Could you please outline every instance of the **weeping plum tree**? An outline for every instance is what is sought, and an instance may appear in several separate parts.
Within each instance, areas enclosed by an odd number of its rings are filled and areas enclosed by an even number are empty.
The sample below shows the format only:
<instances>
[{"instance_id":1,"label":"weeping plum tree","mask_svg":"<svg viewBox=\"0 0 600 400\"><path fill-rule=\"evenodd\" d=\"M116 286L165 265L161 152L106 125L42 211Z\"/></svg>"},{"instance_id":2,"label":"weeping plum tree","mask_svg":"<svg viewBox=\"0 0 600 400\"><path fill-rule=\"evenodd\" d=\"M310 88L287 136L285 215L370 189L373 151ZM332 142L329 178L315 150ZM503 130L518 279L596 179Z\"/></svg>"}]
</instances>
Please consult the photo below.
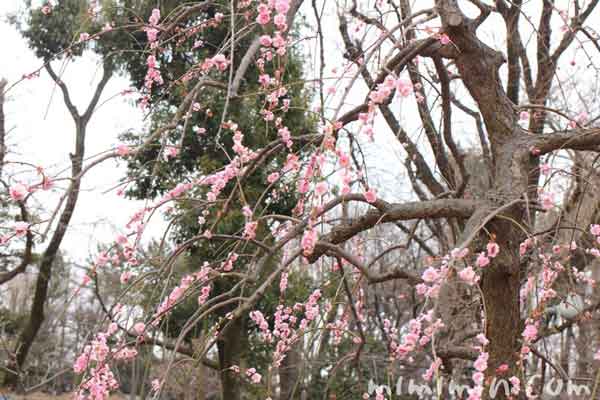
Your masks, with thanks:
<instances>
[{"instance_id":1,"label":"weeping plum tree","mask_svg":"<svg viewBox=\"0 0 600 400\"><path fill-rule=\"evenodd\" d=\"M372 388L364 365L378 357L389 374L401 375L411 367L439 399L450 397L449 376L470 384L464 398L522 398L541 391L549 369L568 379L546 351L564 331L595 321L600 304L589 269L599 255L598 201L588 195L595 190L600 131L595 125L596 68L600 47L589 22L598 17L598 1L540 2L463 0L364 2L277 0L273 1L193 2L177 6L164 16L154 8L138 27L146 33L144 77L140 104L150 112L164 112L157 97L174 95L165 120L156 118L150 131L119 147L120 156L138 157L150 148L174 166L193 143L186 134L210 135L210 156L202 165L201 174L177 177L163 195L132 217L129 237L122 237L89 268L92 276L109 260L122 270L121 281L128 291L143 290L145 286L164 288L153 312L143 316L131 329L118 323L121 305L111 305L106 326L75 360L75 372L83 374L80 397L103 398L120 385L110 370L112 361L132 359L140 343L161 345L175 351L168 365L153 381L154 392L161 392L187 334L201 322L211 321L199 347L185 355L200 360L212 355L228 332L248 315L271 360L263 369L250 365L218 365L221 371L247 381L256 398L325 398L351 388L364 398L387 398L388 374ZM199 224L150 272L138 263L136 248L150 219L161 211L171 219L194 218ZM166 284L180 258L195 246L212 246L209 258L200 261L173 288ZM192 299L197 307L179 330L179 340L166 343L158 333L170 314ZM289 273L306 268L316 283L304 302L291 302ZM174 48L193 41L189 54L198 54L179 76L164 80ZM304 79L287 81L289 54L295 50L308 53ZM305 108L286 95L297 85L316 85L315 107ZM317 130L302 132L285 117L296 108L321 121ZM308 18L316 29L297 38L288 34L298 12ZM270 205L290 192L296 200L291 214L276 213ZM261 300L275 289L279 306L270 311L261 307ZM210 4L217 4L211 14L185 20ZM220 43L206 39L213 29L225 30ZM388 148L396 148L404 161L385 159ZM577 85L584 85L593 96L568 97L582 92ZM394 176L377 179L382 168ZM561 309L559 323L547 321ZM242 212L243 225L230 224ZM259 86L241 84L248 79L258 80ZM256 32L249 46L243 39ZM207 42L213 51L198 50ZM593 398L597 387L585 388ZM401 196L392 188L403 187Z\"/></svg>"}]
</instances>

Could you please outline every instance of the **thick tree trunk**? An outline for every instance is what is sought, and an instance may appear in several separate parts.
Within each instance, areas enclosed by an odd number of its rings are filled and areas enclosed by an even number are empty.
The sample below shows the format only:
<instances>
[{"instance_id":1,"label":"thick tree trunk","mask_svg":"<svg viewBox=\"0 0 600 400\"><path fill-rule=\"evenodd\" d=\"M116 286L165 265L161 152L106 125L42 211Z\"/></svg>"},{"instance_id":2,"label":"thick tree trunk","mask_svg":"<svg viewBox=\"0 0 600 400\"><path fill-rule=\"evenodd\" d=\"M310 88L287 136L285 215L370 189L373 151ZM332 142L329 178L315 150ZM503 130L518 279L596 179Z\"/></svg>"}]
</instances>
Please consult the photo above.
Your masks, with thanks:
<instances>
[{"instance_id":1,"label":"thick tree trunk","mask_svg":"<svg viewBox=\"0 0 600 400\"><path fill-rule=\"evenodd\" d=\"M465 85L480 109L487 130L496 167L494 173L493 186L487 196L491 209L497 209L512 201L514 205L503 210L502 218L494 217L479 232L475 241L469 246L477 251L484 249L492 234L500 247L500 253L484 270L481 284L485 313L485 333L490 343L485 349L489 355L484 398L489 398L489 386L495 378L505 378L517 374L520 334L522 330L520 318L519 299L521 267L518 250L520 242L524 239L524 233L513 221L532 221L523 204L517 201L529 192L531 155L524 144L527 134L518 125L515 107L502 87L498 71L505 60L502 54L490 48L478 39L472 21L465 18L455 0L438 0L437 4L446 31L459 50L456 60L456 64ZM489 210L482 210L470 219L463 237L472 235L489 214ZM509 365L509 372L496 377L496 368L503 364ZM494 399L506 399L509 395L500 389Z\"/></svg>"},{"instance_id":2,"label":"thick tree trunk","mask_svg":"<svg viewBox=\"0 0 600 400\"><path fill-rule=\"evenodd\" d=\"M520 277L519 264L518 244L521 240L520 234L511 229L509 221L490 225L492 233L496 234L496 239L502 249L500 254L486 269L482 277L481 287L484 297L486 319L485 324L485 333L489 343L487 350L489 354L487 377L493 379L497 367L506 363L510 368L511 374L506 376L499 376L498 379L517 374L520 344L520 332L522 332L522 326L520 318L519 296L520 292ZM498 398L505 398L502 389Z\"/></svg>"}]
</instances>

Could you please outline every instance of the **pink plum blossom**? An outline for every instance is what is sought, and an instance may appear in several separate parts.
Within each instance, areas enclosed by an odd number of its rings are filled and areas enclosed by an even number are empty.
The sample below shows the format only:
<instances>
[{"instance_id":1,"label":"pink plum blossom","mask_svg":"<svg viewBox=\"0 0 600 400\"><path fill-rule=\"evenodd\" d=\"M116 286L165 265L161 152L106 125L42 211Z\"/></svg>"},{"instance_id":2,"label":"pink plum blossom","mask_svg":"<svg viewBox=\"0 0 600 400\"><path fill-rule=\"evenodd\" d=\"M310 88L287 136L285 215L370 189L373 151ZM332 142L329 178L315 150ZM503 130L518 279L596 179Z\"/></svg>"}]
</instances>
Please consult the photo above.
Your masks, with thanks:
<instances>
[{"instance_id":1,"label":"pink plum blossom","mask_svg":"<svg viewBox=\"0 0 600 400\"><path fill-rule=\"evenodd\" d=\"M486 253L482 252L478 255L476 262L477 264L477 266L482 268L490 264L490 260L486 255Z\"/></svg>"},{"instance_id":2,"label":"pink plum blossom","mask_svg":"<svg viewBox=\"0 0 600 400\"><path fill-rule=\"evenodd\" d=\"M27 232L29 229L29 225L28 223L23 221L19 221L14 224L14 229L16 237L17 236L24 236Z\"/></svg>"},{"instance_id":3,"label":"pink plum blossom","mask_svg":"<svg viewBox=\"0 0 600 400\"><path fill-rule=\"evenodd\" d=\"M528 342L530 342L536 339L537 337L538 331L536 325L529 323L531 324L527 324L522 334L523 338Z\"/></svg>"},{"instance_id":4,"label":"pink plum blossom","mask_svg":"<svg viewBox=\"0 0 600 400\"><path fill-rule=\"evenodd\" d=\"M495 242L489 242L487 245L487 254L489 258L494 258L499 254L500 250L500 249L499 245Z\"/></svg>"},{"instance_id":5,"label":"pink plum blossom","mask_svg":"<svg viewBox=\"0 0 600 400\"><path fill-rule=\"evenodd\" d=\"M478 277L473 268L469 266L469 267L462 269L458 274L459 278L465 282L470 285L474 285L478 281Z\"/></svg>"},{"instance_id":6,"label":"pink plum blossom","mask_svg":"<svg viewBox=\"0 0 600 400\"><path fill-rule=\"evenodd\" d=\"M364 195L366 200L370 203L374 203L377 201L377 197L376 193L374 189L371 188L365 192Z\"/></svg>"},{"instance_id":7,"label":"pink plum blossom","mask_svg":"<svg viewBox=\"0 0 600 400\"><path fill-rule=\"evenodd\" d=\"M19 183L17 183L10 188L10 195L12 199L16 201L20 201L24 199L28 193L29 190L28 187L23 184Z\"/></svg>"},{"instance_id":8,"label":"pink plum blossom","mask_svg":"<svg viewBox=\"0 0 600 400\"><path fill-rule=\"evenodd\" d=\"M140 322L134 324L133 329L136 334L141 335L144 333L145 327L146 327L144 323Z\"/></svg>"}]
</instances>

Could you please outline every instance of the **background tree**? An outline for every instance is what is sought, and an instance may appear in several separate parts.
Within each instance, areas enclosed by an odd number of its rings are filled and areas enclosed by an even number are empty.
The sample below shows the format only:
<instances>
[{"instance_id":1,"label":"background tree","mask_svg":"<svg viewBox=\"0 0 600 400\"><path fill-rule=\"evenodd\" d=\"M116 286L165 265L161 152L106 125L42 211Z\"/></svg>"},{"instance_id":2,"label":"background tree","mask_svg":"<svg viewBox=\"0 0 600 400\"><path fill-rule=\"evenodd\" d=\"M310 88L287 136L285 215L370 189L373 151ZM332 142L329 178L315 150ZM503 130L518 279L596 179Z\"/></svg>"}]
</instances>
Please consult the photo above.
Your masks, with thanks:
<instances>
[{"instance_id":1,"label":"background tree","mask_svg":"<svg viewBox=\"0 0 600 400\"><path fill-rule=\"evenodd\" d=\"M48 234L48 240L39 256L39 268L30 312L14 346L14 359L8 364L8 370L14 372L5 375L4 384L16 386L30 349L34 342L45 318L45 310L52 273L57 255L77 204L84 167L86 132L88 124L97 106L103 91L114 71L114 65L108 57L103 60L103 74L95 89L85 110L81 113L73 102L68 88L52 65L52 61L57 57L61 58L65 64L73 57L81 55L90 37L85 28L98 32L101 26L88 15L88 2L77 0L67 0L58 3L50 14L39 8L31 8L26 23L20 26L23 34L38 57L44 61L44 68L60 90L65 104L75 124L74 139L74 151L71 155L71 164L70 185L55 210L52 220L56 217L56 225ZM24 272L31 260L32 234L28 232L24 251L23 262L5 277L4 281L11 279L19 273ZM26 204L27 197L16 198L21 210L23 222L28 223ZM99 46L94 49L99 52L110 51L110 48ZM51 185L50 181L42 174L44 182L39 186Z\"/></svg>"}]
</instances>

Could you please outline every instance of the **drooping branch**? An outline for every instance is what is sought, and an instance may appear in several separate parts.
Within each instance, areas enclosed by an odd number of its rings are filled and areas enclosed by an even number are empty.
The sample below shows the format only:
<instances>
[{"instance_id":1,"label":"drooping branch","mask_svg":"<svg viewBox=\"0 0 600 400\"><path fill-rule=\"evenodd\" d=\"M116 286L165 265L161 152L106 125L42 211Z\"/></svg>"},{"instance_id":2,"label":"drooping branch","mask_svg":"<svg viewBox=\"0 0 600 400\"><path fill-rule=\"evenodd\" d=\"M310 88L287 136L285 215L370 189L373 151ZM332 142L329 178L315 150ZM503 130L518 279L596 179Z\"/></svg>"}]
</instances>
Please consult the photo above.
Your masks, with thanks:
<instances>
[{"instance_id":1,"label":"drooping branch","mask_svg":"<svg viewBox=\"0 0 600 400\"><path fill-rule=\"evenodd\" d=\"M99 290L97 280L93 290L95 298L99 301L100 308L107 318L113 323L117 324L119 329L132 338L138 338L142 337L143 339L138 341L139 345L153 346L157 346L184 355L191 357L195 355L194 349L189 345L185 343L175 343L173 340L161 339L154 336L142 335L124 326L115 318L113 316L107 306ZM219 362L206 356L202 358L202 362L205 366L215 370L219 370Z\"/></svg>"},{"instance_id":2,"label":"drooping branch","mask_svg":"<svg viewBox=\"0 0 600 400\"><path fill-rule=\"evenodd\" d=\"M389 106L388 102L379 104L379 108L387 124L396 137L403 145L405 150L414 162L417 170L417 176L432 194L437 196L444 191L444 187L438 182L417 146L402 127L394 115ZM380 74L377 78L373 78L367 69L361 67L360 71L363 78L369 87L373 89L384 80L393 67L397 73L413 58L416 56L415 49L426 49L430 44L413 47L409 46L398 54L403 56L397 59L397 56L389 62L383 70L385 75ZM351 61L355 62L364 56L364 52L358 46L352 42L348 33L348 28L346 19L341 15L339 29L343 39L346 49L346 57ZM358 119L359 114L368 110L368 97L363 104L356 107L343 115L338 121L344 125L349 123ZM438 161L443 172L449 170L447 163L443 164L443 160L448 160L444 157L440 158L440 148L430 140Z\"/></svg>"}]
</instances>

